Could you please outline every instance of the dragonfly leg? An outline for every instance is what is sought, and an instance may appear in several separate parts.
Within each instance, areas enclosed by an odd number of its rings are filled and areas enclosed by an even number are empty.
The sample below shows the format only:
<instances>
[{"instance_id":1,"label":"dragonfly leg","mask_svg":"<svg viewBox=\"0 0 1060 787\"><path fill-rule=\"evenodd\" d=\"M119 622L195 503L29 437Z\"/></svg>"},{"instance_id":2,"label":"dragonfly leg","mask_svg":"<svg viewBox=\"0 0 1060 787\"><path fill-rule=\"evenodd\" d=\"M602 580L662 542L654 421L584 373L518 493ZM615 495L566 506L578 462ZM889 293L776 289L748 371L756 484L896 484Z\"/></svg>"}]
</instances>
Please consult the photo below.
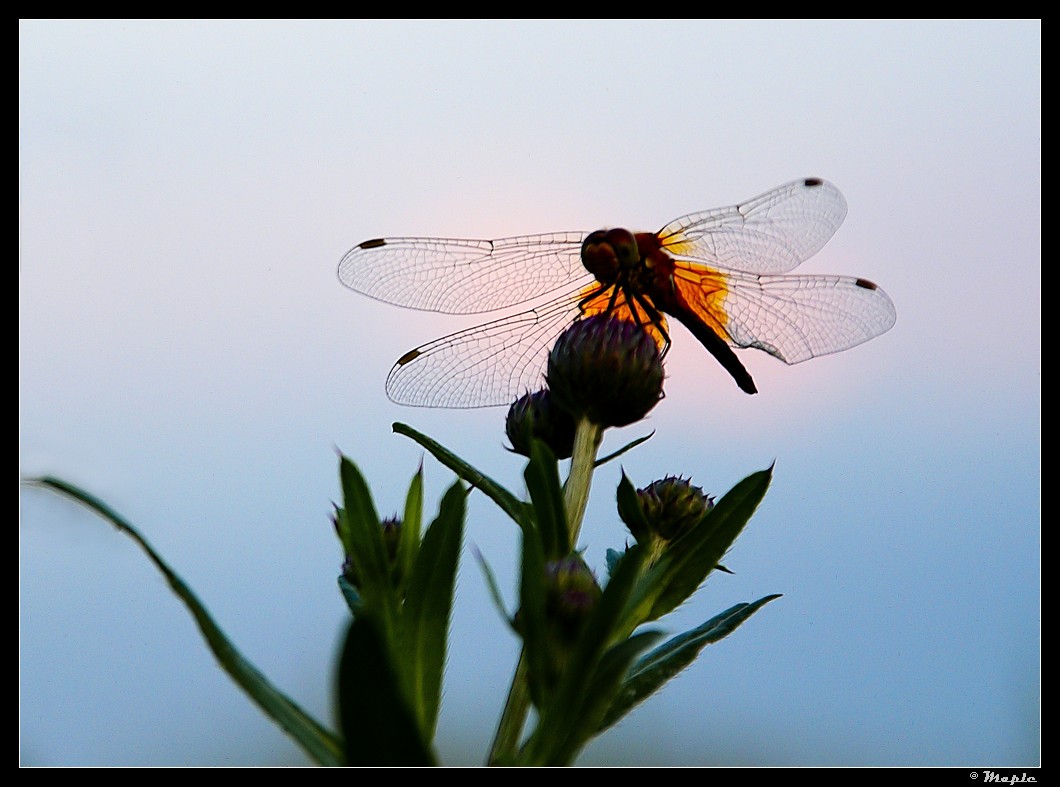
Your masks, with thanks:
<instances>
[{"instance_id":1,"label":"dragonfly leg","mask_svg":"<svg viewBox=\"0 0 1060 787\"><path fill-rule=\"evenodd\" d=\"M663 344L660 350L660 358L664 358L671 344L670 338L665 326L665 319L656 307L642 293L632 290L627 293L627 299L631 297L643 310L649 322L659 333L663 340ZM641 324L639 316L636 309L631 309L636 324L646 331L648 326Z\"/></svg>"},{"instance_id":2,"label":"dragonfly leg","mask_svg":"<svg viewBox=\"0 0 1060 787\"><path fill-rule=\"evenodd\" d=\"M599 288L594 290L580 299L578 303L579 311L584 315L586 306L605 292L609 285L600 284ZM611 294L607 308L604 313L610 312L614 304L616 296L617 288Z\"/></svg>"}]
</instances>

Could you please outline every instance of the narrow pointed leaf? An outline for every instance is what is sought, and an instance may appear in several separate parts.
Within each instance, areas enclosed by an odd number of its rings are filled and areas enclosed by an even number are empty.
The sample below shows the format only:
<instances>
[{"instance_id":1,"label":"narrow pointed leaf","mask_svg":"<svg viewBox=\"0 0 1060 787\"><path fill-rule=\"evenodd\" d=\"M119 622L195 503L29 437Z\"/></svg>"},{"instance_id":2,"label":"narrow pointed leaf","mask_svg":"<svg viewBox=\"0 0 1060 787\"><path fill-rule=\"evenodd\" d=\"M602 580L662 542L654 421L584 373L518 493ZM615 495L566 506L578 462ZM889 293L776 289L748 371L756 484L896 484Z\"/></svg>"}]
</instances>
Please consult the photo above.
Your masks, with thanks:
<instances>
[{"instance_id":1,"label":"narrow pointed leaf","mask_svg":"<svg viewBox=\"0 0 1060 787\"><path fill-rule=\"evenodd\" d=\"M632 532L644 534L650 532L651 528L647 520L637 494L637 490L623 471L616 493L617 509L621 519Z\"/></svg>"},{"instance_id":2,"label":"narrow pointed leaf","mask_svg":"<svg viewBox=\"0 0 1060 787\"><path fill-rule=\"evenodd\" d=\"M350 540L349 528L347 519L344 510L335 504L333 517L335 525L336 532L343 547L344 555L348 555L352 547Z\"/></svg>"},{"instance_id":3,"label":"narrow pointed leaf","mask_svg":"<svg viewBox=\"0 0 1060 787\"><path fill-rule=\"evenodd\" d=\"M517 616L517 624L522 634L526 661L527 678L531 696L535 705L541 706L548 691L548 659L545 612L546 604L545 575L545 554L537 528L531 525L523 528L521 559L520 592L520 606Z\"/></svg>"},{"instance_id":4,"label":"narrow pointed leaf","mask_svg":"<svg viewBox=\"0 0 1060 787\"><path fill-rule=\"evenodd\" d=\"M380 615L388 632L392 631L396 614L396 601L391 576L391 569L383 539L383 531L366 482L354 463L344 456L340 460L340 475L344 496L344 508L351 546L348 557L353 563L358 573L360 594L364 602L364 610L371 614Z\"/></svg>"},{"instance_id":5,"label":"narrow pointed leaf","mask_svg":"<svg viewBox=\"0 0 1060 787\"><path fill-rule=\"evenodd\" d=\"M483 573L487 588L494 603L501 615L511 628L515 629L515 623L513 617L509 612L497 581L496 576L485 559L477 549L474 549L474 555Z\"/></svg>"},{"instance_id":6,"label":"narrow pointed leaf","mask_svg":"<svg viewBox=\"0 0 1060 787\"><path fill-rule=\"evenodd\" d=\"M411 480L406 499L397 555L400 565L399 575L403 578L403 583L408 583L420 544L423 510L423 475L422 464Z\"/></svg>"},{"instance_id":7,"label":"narrow pointed leaf","mask_svg":"<svg viewBox=\"0 0 1060 787\"><path fill-rule=\"evenodd\" d=\"M617 458L648 440L654 435L654 431L647 435L636 439L626 445L606 456L595 461L594 467L599 467Z\"/></svg>"},{"instance_id":8,"label":"narrow pointed leaf","mask_svg":"<svg viewBox=\"0 0 1060 787\"><path fill-rule=\"evenodd\" d=\"M752 474L740 482L716 504L692 530L673 543L657 565L659 582L658 593L646 620L654 620L672 610L686 600L702 583L708 574L715 568L742 530L762 500L771 480L771 469Z\"/></svg>"},{"instance_id":9,"label":"narrow pointed leaf","mask_svg":"<svg viewBox=\"0 0 1060 787\"><path fill-rule=\"evenodd\" d=\"M395 432L407 436L423 447L445 466L454 471L457 475L473 487L478 489L491 499L521 527L525 525L529 518L526 504L502 486L427 436L404 424L397 422L392 427Z\"/></svg>"},{"instance_id":10,"label":"narrow pointed leaf","mask_svg":"<svg viewBox=\"0 0 1060 787\"><path fill-rule=\"evenodd\" d=\"M135 528L100 500L77 487L52 477L44 477L31 483L71 498L85 506L133 539L163 575L174 592L192 614L207 644L221 666L258 706L296 741L312 759L323 765L340 765L343 761L342 744L336 737L269 682L267 678L245 659L213 620L209 612L180 577L171 568Z\"/></svg>"},{"instance_id":11,"label":"narrow pointed leaf","mask_svg":"<svg viewBox=\"0 0 1060 787\"><path fill-rule=\"evenodd\" d=\"M400 659L405 668L407 690L425 742L433 740L440 702L448 626L450 618L465 517L466 492L457 481L447 492L441 503L438 516L425 533L409 581L400 622Z\"/></svg>"},{"instance_id":12,"label":"narrow pointed leaf","mask_svg":"<svg viewBox=\"0 0 1060 787\"><path fill-rule=\"evenodd\" d=\"M424 766L433 764L433 758L421 735L413 712L408 706L393 664L392 655L374 617L360 617L350 623L339 664L338 687L339 716L345 743L347 764L353 766Z\"/></svg>"},{"instance_id":13,"label":"narrow pointed leaf","mask_svg":"<svg viewBox=\"0 0 1060 787\"><path fill-rule=\"evenodd\" d=\"M750 603L738 604L712 618L700 626L673 638L640 659L628 673L617 696L601 722L599 730L602 731L615 723L692 662L706 645L716 642L725 637L766 604L781 596L771 595Z\"/></svg>"},{"instance_id":14,"label":"narrow pointed leaf","mask_svg":"<svg viewBox=\"0 0 1060 787\"><path fill-rule=\"evenodd\" d=\"M535 517L541 537L546 559L558 559L566 556L571 552L571 547L562 488L560 484L557 463L553 453L544 442L534 439L531 444L531 458L524 472L524 476L535 512Z\"/></svg>"},{"instance_id":15,"label":"narrow pointed leaf","mask_svg":"<svg viewBox=\"0 0 1060 787\"><path fill-rule=\"evenodd\" d=\"M610 648L601 659L584 694L584 702L578 714L579 719L567 740L553 754L549 765L568 765L589 740L599 734L604 728L600 722L612 704L624 678L637 655L649 647L662 636L660 632L646 631L638 633Z\"/></svg>"},{"instance_id":16,"label":"narrow pointed leaf","mask_svg":"<svg viewBox=\"0 0 1060 787\"><path fill-rule=\"evenodd\" d=\"M645 552L635 545L629 549L605 588L600 599L585 625L573 654L555 691L541 711L539 723L528 745L525 764L551 764L558 752L563 751L581 724L588 700L586 693L603 655L618 636L630 597L641 571Z\"/></svg>"}]
</instances>

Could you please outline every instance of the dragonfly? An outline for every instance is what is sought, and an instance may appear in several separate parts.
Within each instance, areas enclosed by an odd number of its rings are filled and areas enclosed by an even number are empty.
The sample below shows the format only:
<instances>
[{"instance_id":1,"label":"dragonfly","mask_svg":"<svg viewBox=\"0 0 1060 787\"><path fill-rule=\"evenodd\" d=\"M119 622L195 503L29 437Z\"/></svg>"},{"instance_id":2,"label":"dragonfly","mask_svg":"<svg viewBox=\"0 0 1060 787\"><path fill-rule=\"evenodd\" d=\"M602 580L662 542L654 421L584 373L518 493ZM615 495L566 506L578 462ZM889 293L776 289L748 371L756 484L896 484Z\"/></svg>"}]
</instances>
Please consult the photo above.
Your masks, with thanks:
<instances>
[{"instance_id":1,"label":"dragonfly","mask_svg":"<svg viewBox=\"0 0 1060 787\"><path fill-rule=\"evenodd\" d=\"M755 348L791 364L854 347L891 329L897 317L893 303L883 290L867 279L848 276L786 274L819 251L841 226L848 209L837 187L820 178L803 178L780 186L737 205L698 212L675 219L655 233L615 229L523 235L491 240L414 237L378 238L362 242L343 256L337 271L342 284L373 299L411 309L450 314L481 314L525 304L524 309L428 342L400 356L386 379L386 394L398 404L429 407L466 408L509 404L521 394L542 387L549 348L560 333L575 320L602 313L637 323L655 339L663 355L670 347L669 317L682 324L717 359L743 392L757 393L756 384L732 348Z\"/></svg>"}]
</instances>

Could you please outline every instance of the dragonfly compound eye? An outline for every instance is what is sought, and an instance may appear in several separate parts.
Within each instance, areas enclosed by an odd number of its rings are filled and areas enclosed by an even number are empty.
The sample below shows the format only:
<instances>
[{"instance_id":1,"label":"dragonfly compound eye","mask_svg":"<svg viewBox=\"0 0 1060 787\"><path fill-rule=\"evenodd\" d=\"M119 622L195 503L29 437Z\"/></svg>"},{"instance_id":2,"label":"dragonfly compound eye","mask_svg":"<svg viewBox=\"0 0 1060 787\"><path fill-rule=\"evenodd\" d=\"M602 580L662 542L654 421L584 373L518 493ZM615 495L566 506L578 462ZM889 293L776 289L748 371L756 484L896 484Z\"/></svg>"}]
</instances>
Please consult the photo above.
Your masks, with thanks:
<instances>
[{"instance_id":1,"label":"dragonfly compound eye","mask_svg":"<svg viewBox=\"0 0 1060 787\"><path fill-rule=\"evenodd\" d=\"M613 246L608 240L606 231L598 230L587 236L582 245L581 258L584 267L590 272L601 282L605 284L612 284L617 279L620 269L620 264Z\"/></svg>"},{"instance_id":2,"label":"dragonfly compound eye","mask_svg":"<svg viewBox=\"0 0 1060 787\"><path fill-rule=\"evenodd\" d=\"M613 284L623 270L629 271L639 260L639 253L635 237L630 231L624 229L597 230L588 236L583 243L581 253L583 265L603 284Z\"/></svg>"},{"instance_id":3,"label":"dragonfly compound eye","mask_svg":"<svg viewBox=\"0 0 1060 787\"><path fill-rule=\"evenodd\" d=\"M633 233L628 230L620 228L615 228L605 232L606 241L610 244L621 267L628 270L634 267L641 260L637 242Z\"/></svg>"}]
</instances>

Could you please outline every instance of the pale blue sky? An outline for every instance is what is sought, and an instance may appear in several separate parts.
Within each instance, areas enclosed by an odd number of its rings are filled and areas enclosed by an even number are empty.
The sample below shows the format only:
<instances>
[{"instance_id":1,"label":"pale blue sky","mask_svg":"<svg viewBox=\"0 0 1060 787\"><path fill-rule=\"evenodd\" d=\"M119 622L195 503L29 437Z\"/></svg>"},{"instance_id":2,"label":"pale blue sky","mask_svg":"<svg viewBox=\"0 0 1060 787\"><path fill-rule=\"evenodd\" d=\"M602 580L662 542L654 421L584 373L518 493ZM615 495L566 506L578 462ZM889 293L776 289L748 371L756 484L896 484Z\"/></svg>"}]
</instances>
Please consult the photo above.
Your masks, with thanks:
<instances>
[{"instance_id":1,"label":"pale blue sky","mask_svg":"<svg viewBox=\"0 0 1060 787\"><path fill-rule=\"evenodd\" d=\"M20 475L58 474L102 496L135 523L189 581L247 656L311 711L329 721L331 669L345 613L333 579L342 559L327 516L338 491L335 446L359 462L384 513L396 510L422 451L389 431L396 419L427 433L518 490L522 466L503 450L503 409L440 411L401 408L387 401L382 384L393 361L411 347L471 322L388 307L350 292L336 280L337 260L356 242L383 235L499 236L619 225L651 230L684 213L734 203L799 176L825 176L845 193L850 213L833 240L800 271L858 275L879 282L897 304L898 323L887 335L847 352L790 368L757 351L740 354L762 393L748 398L680 327L668 360L667 397L646 422L609 437L607 446L656 430L622 465L638 484L679 472L716 494L776 460L775 485L726 562L737 574L715 578L666 624L675 632L732 605L778 591L785 594L589 749L582 763L832 765L1028 765L1038 763L1040 678L1041 22L492 22L470 23L19 22ZM25 764L280 764L305 760L218 669L185 611L133 544L67 502L25 489L20 492L20 760ZM438 745L450 765L482 761L516 656L516 644L492 608L469 547L485 554L512 598L516 528L481 497L472 496ZM592 566L626 538L612 507L618 466L600 472L582 539ZM430 458L425 463L431 506L453 479Z\"/></svg>"}]
</instances>

